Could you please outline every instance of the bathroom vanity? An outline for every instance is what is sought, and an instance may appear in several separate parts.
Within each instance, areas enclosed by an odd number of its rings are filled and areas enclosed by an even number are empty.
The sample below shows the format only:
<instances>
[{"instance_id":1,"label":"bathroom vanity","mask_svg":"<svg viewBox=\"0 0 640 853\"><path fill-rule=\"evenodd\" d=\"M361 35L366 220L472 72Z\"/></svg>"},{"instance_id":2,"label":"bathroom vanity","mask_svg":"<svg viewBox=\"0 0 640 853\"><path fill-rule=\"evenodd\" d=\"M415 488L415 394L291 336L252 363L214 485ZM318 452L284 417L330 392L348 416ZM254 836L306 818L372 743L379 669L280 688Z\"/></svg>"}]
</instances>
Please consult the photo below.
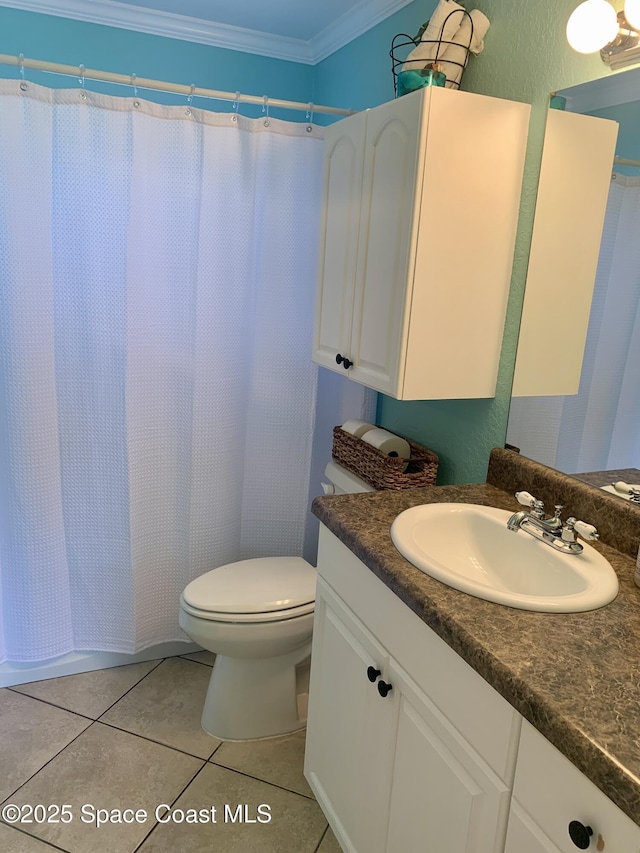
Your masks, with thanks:
<instances>
[{"instance_id":1,"label":"bathroom vanity","mask_svg":"<svg viewBox=\"0 0 640 853\"><path fill-rule=\"evenodd\" d=\"M389 525L402 510L421 503L455 501L517 509L508 489L515 475L533 492L549 470L532 462L527 479L513 467L523 464L517 455L495 450L491 470L502 485L453 486L316 500L314 510L322 522L305 773L344 850L362 853L435 850L450 853L551 853L586 849L633 853L640 851L640 692L634 658L640 646L640 591L633 585L633 558L602 543L598 547L618 572L621 590L616 600L602 610L573 614L530 613L487 602L445 586L404 561L389 539ZM640 533L635 510L619 500L558 474L557 486L573 500L576 512L598 523L605 538L625 517L628 540Z\"/></svg>"}]
</instances>

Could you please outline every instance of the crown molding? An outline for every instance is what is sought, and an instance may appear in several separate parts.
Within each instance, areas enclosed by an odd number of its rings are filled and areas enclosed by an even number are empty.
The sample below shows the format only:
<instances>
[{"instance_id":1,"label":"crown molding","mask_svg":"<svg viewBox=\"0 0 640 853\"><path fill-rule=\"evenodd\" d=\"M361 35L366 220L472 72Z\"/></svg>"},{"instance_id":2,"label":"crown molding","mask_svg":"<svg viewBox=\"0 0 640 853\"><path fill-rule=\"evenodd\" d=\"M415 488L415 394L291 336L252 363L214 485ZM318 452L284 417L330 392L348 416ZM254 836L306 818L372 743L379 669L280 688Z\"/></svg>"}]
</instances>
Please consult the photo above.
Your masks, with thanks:
<instances>
[{"instance_id":1,"label":"crown molding","mask_svg":"<svg viewBox=\"0 0 640 853\"><path fill-rule=\"evenodd\" d=\"M112 0L0 0L2 6L93 23L253 54L305 64L313 65L325 58L412 1L408 0L363 0L310 41L251 30L178 14L159 11Z\"/></svg>"},{"instance_id":2,"label":"crown molding","mask_svg":"<svg viewBox=\"0 0 640 853\"><path fill-rule=\"evenodd\" d=\"M338 18L335 22L310 40L310 45L313 64L320 62L397 11L409 4L413 0L363 0Z\"/></svg>"},{"instance_id":3,"label":"crown molding","mask_svg":"<svg viewBox=\"0 0 640 853\"><path fill-rule=\"evenodd\" d=\"M0 5L27 11L40 13L176 39L306 64L313 64L310 46L306 41L223 24L202 19L135 6L111 0L0 0Z\"/></svg>"}]
</instances>

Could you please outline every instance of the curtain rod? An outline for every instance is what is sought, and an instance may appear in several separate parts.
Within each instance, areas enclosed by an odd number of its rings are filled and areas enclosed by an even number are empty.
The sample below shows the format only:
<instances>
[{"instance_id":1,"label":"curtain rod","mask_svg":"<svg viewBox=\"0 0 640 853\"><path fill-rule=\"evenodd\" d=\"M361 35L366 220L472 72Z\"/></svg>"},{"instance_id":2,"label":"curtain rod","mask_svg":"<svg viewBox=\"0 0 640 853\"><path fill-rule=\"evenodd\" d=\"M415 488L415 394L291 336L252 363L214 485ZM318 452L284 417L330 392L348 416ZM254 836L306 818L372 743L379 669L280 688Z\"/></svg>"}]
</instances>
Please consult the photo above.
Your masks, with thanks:
<instances>
[{"instance_id":1,"label":"curtain rod","mask_svg":"<svg viewBox=\"0 0 640 853\"><path fill-rule=\"evenodd\" d=\"M624 165L631 166L640 167L640 160L636 160L632 159L624 158L616 155L614 158L614 165Z\"/></svg>"},{"instance_id":2,"label":"curtain rod","mask_svg":"<svg viewBox=\"0 0 640 853\"><path fill-rule=\"evenodd\" d=\"M22 70L26 68L73 77L77 79L90 79L140 88L213 99L261 105L266 103L269 107L345 116L353 115L353 110L271 98L266 96L260 96L222 91L138 77L134 74L130 76L97 70L26 58L21 55L17 57L0 53L0 64L15 66Z\"/></svg>"}]
</instances>

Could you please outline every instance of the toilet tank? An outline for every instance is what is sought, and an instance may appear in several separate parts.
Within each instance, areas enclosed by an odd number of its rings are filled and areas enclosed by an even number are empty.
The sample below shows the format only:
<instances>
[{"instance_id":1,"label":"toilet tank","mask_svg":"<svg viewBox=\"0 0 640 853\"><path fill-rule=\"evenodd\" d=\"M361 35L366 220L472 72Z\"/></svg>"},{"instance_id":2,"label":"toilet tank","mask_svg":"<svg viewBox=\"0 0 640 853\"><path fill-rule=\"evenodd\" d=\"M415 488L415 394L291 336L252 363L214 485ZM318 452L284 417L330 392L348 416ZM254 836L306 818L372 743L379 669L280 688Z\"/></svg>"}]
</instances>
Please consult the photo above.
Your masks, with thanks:
<instances>
[{"instance_id":1,"label":"toilet tank","mask_svg":"<svg viewBox=\"0 0 640 853\"><path fill-rule=\"evenodd\" d=\"M377 491L374 487L350 471L331 460L327 465L325 469L326 482L322 482L324 494L328 495L335 494L345 494Z\"/></svg>"}]
</instances>

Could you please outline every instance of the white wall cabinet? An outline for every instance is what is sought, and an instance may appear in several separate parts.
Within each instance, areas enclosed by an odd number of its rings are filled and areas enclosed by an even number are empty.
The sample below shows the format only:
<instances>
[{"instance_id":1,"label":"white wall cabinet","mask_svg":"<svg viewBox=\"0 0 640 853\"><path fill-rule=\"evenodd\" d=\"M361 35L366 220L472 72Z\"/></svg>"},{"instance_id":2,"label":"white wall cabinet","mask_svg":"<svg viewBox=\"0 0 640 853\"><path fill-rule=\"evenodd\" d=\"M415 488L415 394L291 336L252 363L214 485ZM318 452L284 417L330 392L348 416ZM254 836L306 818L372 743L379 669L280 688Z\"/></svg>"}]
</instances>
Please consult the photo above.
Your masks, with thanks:
<instances>
[{"instance_id":1,"label":"white wall cabinet","mask_svg":"<svg viewBox=\"0 0 640 853\"><path fill-rule=\"evenodd\" d=\"M574 853L579 849L569 837L568 822L579 821L593 829L588 850L640 853L640 829L415 615L334 536L321 525L305 769L305 775L343 849L349 853L413 853Z\"/></svg>"},{"instance_id":2,"label":"white wall cabinet","mask_svg":"<svg viewBox=\"0 0 640 853\"><path fill-rule=\"evenodd\" d=\"M315 362L398 399L432 399L489 397L494 396L510 279L530 109L529 105L432 86L329 126L325 136L324 184L313 358Z\"/></svg>"}]
</instances>

